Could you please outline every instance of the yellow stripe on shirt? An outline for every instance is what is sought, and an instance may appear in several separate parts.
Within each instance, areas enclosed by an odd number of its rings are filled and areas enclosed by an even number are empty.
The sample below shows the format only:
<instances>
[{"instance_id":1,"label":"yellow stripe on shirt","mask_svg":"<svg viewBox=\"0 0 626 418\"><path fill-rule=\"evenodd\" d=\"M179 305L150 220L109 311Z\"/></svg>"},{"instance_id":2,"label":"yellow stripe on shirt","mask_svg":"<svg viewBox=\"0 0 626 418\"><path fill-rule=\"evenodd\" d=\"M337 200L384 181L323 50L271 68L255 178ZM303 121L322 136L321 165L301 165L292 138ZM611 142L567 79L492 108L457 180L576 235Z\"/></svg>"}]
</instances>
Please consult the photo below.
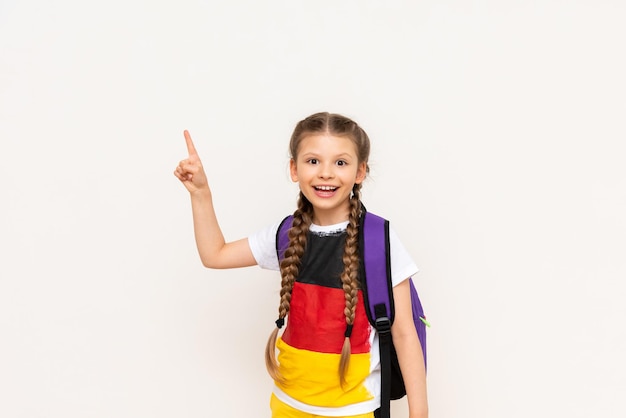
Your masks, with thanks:
<instances>
[{"instance_id":1,"label":"yellow stripe on shirt","mask_svg":"<svg viewBox=\"0 0 626 418\"><path fill-rule=\"evenodd\" d=\"M363 384L370 373L371 353L352 354L346 378L346 383L343 388L340 384L338 371L340 354L320 353L292 347L279 338L276 345L279 350L278 360L280 364L280 371L285 379L285 384L275 383L287 395L300 402L311 405L329 407L340 407L373 399L374 397Z\"/></svg>"}]
</instances>

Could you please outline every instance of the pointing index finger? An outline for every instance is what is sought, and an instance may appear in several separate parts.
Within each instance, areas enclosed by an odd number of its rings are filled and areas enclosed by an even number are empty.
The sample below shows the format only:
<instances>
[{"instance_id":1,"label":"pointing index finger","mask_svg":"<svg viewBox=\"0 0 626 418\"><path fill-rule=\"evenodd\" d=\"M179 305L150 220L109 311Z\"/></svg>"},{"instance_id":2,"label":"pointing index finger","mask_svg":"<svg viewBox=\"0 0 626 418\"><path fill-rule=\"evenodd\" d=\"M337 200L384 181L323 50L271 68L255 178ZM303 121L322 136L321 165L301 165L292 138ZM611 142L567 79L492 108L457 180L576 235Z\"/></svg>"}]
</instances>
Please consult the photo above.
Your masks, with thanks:
<instances>
[{"instance_id":1,"label":"pointing index finger","mask_svg":"<svg viewBox=\"0 0 626 418\"><path fill-rule=\"evenodd\" d=\"M189 156L196 155L197 155L197 152L194 145L190 135L188 131L184 129L184 135L188 151Z\"/></svg>"}]
</instances>

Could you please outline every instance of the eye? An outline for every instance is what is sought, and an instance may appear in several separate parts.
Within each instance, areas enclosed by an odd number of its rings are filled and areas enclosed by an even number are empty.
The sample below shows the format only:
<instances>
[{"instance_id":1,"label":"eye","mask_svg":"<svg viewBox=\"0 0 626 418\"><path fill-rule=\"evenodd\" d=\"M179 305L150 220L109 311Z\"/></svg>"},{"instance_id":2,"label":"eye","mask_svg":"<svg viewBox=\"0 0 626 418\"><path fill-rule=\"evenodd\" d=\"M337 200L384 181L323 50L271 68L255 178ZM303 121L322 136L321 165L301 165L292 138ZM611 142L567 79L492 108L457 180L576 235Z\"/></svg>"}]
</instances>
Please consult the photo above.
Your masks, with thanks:
<instances>
[{"instance_id":1,"label":"eye","mask_svg":"<svg viewBox=\"0 0 626 418\"><path fill-rule=\"evenodd\" d=\"M348 164L345 160L339 160L335 163L339 166L344 166Z\"/></svg>"},{"instance_id":2,"label":"eye","mask_svg":"<svg viewBox=\"0 0 626 418\"><path fill-rule=\"evenodd\" d=\"M318 164L319 160L315 158L311 158L306 161L310 164L314 164L312 165Z\"/></svg>"}]
</instances>

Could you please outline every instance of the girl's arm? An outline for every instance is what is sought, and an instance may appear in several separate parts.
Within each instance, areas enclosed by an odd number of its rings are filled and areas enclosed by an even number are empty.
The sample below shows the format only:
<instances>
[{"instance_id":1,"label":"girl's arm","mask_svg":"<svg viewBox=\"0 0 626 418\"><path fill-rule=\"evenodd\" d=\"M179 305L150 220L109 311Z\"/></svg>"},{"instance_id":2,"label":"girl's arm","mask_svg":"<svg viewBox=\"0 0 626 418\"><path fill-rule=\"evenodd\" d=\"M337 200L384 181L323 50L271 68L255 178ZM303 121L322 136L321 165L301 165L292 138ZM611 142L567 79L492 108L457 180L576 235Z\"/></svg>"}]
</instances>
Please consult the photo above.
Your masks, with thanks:
<instances>
[{"instance_id":1,"label":"girl's arm","mask_svg":"<svg viewBox=\"0 0 626 418\"><path fill-rule=\"evenodd\" d=\"M428 409L425 367L422 354L422 350L413 321L409 280L405 280L393 288L395 311L395 318L391 329L393 341L397 354L407 394L410 418L428 418Z\"/></svg>"},{"instance_id":2,"label":"girl's arm","mask_svg":"<svg viewBox=\"0 0 626 418\"><path fill-rule=\"evenodd\" d=\"M188 158L181 161L174 171L174 175L179 179L190 193L196 243L202 263L207 268L227 268L254 266L256 262L249 246L247 238L232 242L226 243L217 219L214 209L211 191L200 159L188 131L184 130L184 134L188 151Z\"/></svg>"}]
</instances>

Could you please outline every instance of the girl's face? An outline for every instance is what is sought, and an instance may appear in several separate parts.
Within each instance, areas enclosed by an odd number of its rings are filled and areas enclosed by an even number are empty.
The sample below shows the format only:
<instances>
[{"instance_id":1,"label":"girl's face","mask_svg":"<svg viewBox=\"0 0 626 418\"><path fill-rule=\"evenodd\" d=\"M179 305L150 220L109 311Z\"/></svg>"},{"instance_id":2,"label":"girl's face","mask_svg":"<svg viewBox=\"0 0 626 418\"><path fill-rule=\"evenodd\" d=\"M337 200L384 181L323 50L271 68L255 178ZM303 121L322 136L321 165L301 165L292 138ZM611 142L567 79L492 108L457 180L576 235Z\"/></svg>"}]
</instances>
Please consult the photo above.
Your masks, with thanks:
<instances>
[{"instance_id":1,"label":"girl's face","mask_svg":"<svg viewBox=\"0 0 626 418\"><path fill-rule=\"evenodd\" d=\"M350 138L325 134L309 134L301 140L296 158L290 161L290 172L292 180L299 183L300 190L311 203L314 210L313 222L320 225L331 225L348 220L350 207L349 200L354 183L360 183L365 179L367 162L358 162L356 147Z\"/></svg>"}]
</instances>

